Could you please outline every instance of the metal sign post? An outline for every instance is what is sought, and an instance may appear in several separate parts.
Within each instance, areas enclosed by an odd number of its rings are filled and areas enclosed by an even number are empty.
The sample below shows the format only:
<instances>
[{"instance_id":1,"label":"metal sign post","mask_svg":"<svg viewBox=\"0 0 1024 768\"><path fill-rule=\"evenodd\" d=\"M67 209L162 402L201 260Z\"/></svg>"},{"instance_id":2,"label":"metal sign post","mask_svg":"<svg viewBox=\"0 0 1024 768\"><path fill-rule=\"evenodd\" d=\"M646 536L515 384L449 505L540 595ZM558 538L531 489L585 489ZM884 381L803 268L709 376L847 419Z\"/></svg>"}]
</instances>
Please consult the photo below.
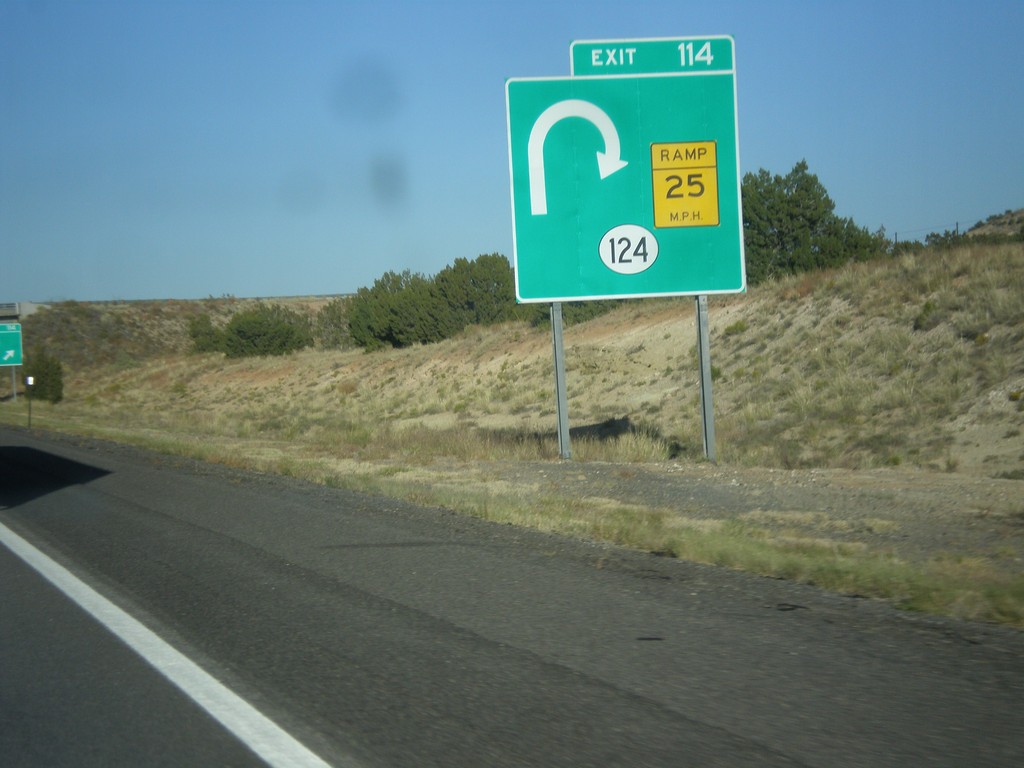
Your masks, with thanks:
<instances>
[{"instance_id":1,"label":"metal sign post","mask_svg":"<svg viewBox=\"0 0 1024 768\"><path fill-rule=\"evenodd\" d=\"M25 381L26 383L26 394L28 402L28 428L31 429L32 415L32 390L34 383L34 377L28 376Z\"/></svg>"},{"instance_id":2,"label":"metal sign post","mask_svg":"<svg viewBox=\"0 0 1024 768\"><path fill-rule=\"evenodd\" d=\"M704 451L706 458L713 462L717 461L716 451L712 391L712 370L710 352L708 309L707 295L699 295L696 299L697 337L700 377L700 399L702 411L703 441Z\"/></svg>"},{"instance_id":3,"label":"metal sign post","mask_svg":"<svg viewBox=\"0 0 1024 768\"><path fill-rule=\"evenodd\" d=\"M571 459L571 452L569 428L567 405L567 389L566 382L563 337L562 308L561 303L555 302L550 307L553 342L556 398L559 452L562 459Z\"/></svg>"}]
</instances>

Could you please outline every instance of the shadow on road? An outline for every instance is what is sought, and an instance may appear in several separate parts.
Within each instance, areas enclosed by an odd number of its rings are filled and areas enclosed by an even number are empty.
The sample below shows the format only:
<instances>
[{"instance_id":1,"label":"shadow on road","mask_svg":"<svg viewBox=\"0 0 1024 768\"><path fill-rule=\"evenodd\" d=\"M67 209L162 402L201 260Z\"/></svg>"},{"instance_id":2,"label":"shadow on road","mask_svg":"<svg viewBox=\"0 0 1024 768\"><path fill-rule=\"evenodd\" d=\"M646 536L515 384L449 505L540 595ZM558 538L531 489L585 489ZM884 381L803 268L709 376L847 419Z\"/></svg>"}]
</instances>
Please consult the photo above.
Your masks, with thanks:
<instances>
[{"instance_id":1,"label":"shadow on road","mask_svg":"<svg viewBox=\"0 0 1024 768\"><path fill-rule=\"evenodd\" d=\"M70 460L54 454L23 446L0 446L0 507L13 507L69 486L85 484L108 474L107 470Z\"/></svg>"}]
</instances>

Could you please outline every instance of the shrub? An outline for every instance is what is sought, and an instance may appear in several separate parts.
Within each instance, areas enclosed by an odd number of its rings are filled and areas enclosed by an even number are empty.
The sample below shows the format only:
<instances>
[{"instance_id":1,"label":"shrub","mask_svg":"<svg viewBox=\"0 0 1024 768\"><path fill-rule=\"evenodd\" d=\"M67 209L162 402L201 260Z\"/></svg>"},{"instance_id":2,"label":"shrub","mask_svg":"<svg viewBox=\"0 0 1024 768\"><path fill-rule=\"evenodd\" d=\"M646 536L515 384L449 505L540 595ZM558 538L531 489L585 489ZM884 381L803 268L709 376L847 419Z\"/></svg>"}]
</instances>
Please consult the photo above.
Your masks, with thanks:
<instances>
[{"instance_id":1,"label":"shrub","mask_svg":"<svg viewBox=\"0 0 1024 768\"><path fill-rule=\"evenodd\" d=\"M525 321L537 326L546 323L549 317L548 304L517 305L514 298L512 267L504 256L496 253L479 256L474 262L459 258L432 279L406 270L401 273L387 272L369 288L361 288L349 301L347 314L350 337L355 344L369 350L390 346L403 347L418 343L425 344L452 337L469 325L486 325L515 320ZM602 314L617 305L616 301L567 302L563 307L563 321L568 325Z\"/></svg>"},{"instance_id":2,"label":"shrub","mask_svg":"<svg viewBox=\"0 0 1024 768\"><path fill-rule=\"evenodd\" d=\"M724 330L724 336L727 337L742 334L748 330L748 324L745 320L741 319L727 326Z\"/></svg>"},{"instance_id":3,"label":"shrub","mask_svg":"<svg viewBox=\"0 0 1024 768\"><path fill-rule=\"evenodd\" d=\"M55 404L63 400L63 368L59 359L47 353L45 349L40 348L32 351L27 358L24 368L24 376L33 378L32 396Z\"/></svg>"},{"instance_id":4,"label":"shrub","mask_svg":"<svg viewBox=\"0 0 1024 768\"><path fill-rule=\"evenodd\" d=\"M189 323L189 334L193 342L193 348L196 353L217 352L224 351L224 335L214 327L209 314L201 314L191 319Z\"/></svg>"},{"instance_id":5,"label":"shrub","mask_svg":"<svg viewBox=\"0 0 1024 768\"><path fill-rule=\"evenodd\" d=\"M454 334L456 327L453 311L440 298L434 284L423 275L406 270L401 273L389 271L375 281L371 288L360 288L350 303L348 315L349 330L353 341L368 350L376 349L384 346L405 347L417 343L427 343L440 340Z\"/></svg>"},{"instance_id":6,"label":"shrub","mask_svg":"<svg viewBox=\"0 0 1024 768\"><path fill-rule=\"evenodd\" d=\"M223 331L223 350L228 357L282 355L311 346L313 341L309 318L279 305L271 305L259 303L254 308L240 312L233 317Z\"/></svg>"}]
</instances>

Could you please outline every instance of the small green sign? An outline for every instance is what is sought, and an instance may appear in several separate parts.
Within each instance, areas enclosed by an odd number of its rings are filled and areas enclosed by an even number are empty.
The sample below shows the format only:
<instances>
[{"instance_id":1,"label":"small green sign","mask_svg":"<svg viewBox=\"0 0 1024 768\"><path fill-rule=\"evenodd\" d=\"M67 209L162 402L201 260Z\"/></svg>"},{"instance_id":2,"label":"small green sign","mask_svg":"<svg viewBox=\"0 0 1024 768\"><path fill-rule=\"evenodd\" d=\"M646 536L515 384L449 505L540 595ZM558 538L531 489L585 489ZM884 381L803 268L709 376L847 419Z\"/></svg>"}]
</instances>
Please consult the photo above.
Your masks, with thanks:
<instances>
[{"instance_id":1,"label":"small green sign","mask_svg":"<svg viewBox=\"0 0 1024 768\"><path fill-rule=\"evenodd\" d=\"M12 323L0 323L0 366L22 366L22 343L21 324Z\"/></svg>"},{"instance_id":2,"label":"small green sign","mask_svg":"<svg viewBox=\"0 0 1024 768\"><path fill-rule=\"evenodd\" d=\"M543 302L743 292L746 282L743 254L735 90L731 38L714 38L693 50L693 60L706 68L697 72L587 76L508 80L506 96L514 237L513 244L517 301ZM657 60L642 55L644 41L621 41L623 51L633 50L633 66L658 67ZM596 62L600 48L573 43L574 72L583 66L575 60ZM690 54L675 41L649 41L664 55L674 47L677 57Z\"/></svg>"},{"instance_id":3,"label":"small green sign","mask_svg":"<svg viewBox=\"0 0 1024 768\"><path fill-rule=\"evenodd\" d=\"M647 74L689 74L730 73L734 71L733 38L726 36L670 38L630 40L608 40L574 41L570 48L571 75L616 76Z\"/></svg>"}]
</instances>

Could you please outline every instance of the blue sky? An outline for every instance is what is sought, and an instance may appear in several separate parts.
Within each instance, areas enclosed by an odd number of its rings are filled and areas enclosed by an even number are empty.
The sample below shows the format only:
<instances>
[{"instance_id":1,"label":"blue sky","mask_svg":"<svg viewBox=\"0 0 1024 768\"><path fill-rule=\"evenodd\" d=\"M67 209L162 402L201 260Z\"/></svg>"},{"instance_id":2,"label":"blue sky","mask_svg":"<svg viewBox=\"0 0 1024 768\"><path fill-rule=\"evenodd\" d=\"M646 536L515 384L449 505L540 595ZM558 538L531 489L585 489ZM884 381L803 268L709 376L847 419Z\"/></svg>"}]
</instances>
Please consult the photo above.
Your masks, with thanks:
<instances>
[{"instance_id":1,"label":"blue sky","mask_svg":"<svg viewBox=\"0 0 1024 768\"><path fill-rule=\"evenodd\" d=\"M1021 0L804 2L533 0L318 2L310 1L0 2L0 301L31 301L274 296L352 292L390 270L435 273L458 258L513 251L504 89L505 78L568 75L571 41L732 34L736 47L741 171L787 172L804 158L845 215L866 228L913 239L1024 206L1024 4Z\"/></svg>"}]
</instances>

